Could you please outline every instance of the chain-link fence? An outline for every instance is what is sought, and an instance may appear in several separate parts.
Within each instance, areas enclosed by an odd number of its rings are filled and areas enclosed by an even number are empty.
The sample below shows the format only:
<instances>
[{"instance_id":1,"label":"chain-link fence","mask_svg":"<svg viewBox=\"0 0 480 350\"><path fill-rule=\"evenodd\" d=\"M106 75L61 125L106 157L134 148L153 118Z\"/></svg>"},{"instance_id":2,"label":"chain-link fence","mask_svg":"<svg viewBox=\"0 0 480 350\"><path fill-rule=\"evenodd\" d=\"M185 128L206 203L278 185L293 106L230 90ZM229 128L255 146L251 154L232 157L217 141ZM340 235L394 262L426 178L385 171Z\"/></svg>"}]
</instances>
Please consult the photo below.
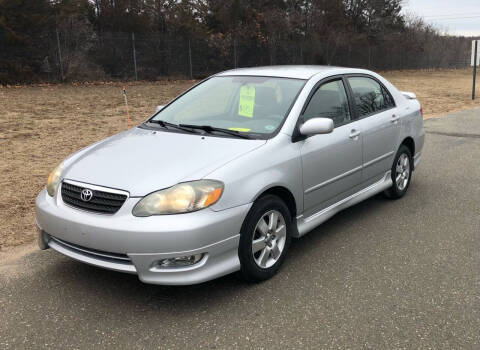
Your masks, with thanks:
<instances>
[{"instance_id":1,"label":"chain-link fence","mask_svg":"<svg viewBox=\"0 0 480 350\"><path fill-rule=\"evenodd\" d=\"M208 39L164 36L155 34L117 33L107 33L88 35L80 33L54 32L49 41L49 54L45 57L43 70L50 80L102 80L109 79L152 80L166 77L191 78L201 78L219 71L240 67L288 64L314 64L359 67L377 70L448 68L464 68L469 66L470 45L468 40L451 40L447 37L433 45L410 44L407 38L400 36L386 39L365 37L361 40L353 40L340 36L325 40L313 41L277 42L273 41L253 42L231 38Z\"/></svg>"}]
</instances>

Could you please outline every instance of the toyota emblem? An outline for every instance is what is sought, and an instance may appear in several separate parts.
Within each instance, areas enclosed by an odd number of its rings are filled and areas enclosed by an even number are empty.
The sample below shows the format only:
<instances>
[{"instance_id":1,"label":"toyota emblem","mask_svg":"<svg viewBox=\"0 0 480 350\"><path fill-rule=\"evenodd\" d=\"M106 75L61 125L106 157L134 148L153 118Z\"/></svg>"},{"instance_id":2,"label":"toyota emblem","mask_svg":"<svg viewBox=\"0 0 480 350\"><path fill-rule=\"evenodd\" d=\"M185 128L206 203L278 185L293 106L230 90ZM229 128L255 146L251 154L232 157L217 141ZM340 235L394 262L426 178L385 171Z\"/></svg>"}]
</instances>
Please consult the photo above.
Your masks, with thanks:
<instances>
[{"instance_id":1,"label":"toyota emblem","mask_svg":"<svg viewBox=\"0 0 480 350\"><path fill-rule=\"evenodd\" d=\"M83 202L88 202L92 199L93 195L93 194L92 190L86 188L82 190L80 196Z\"/></svg>"}]
</instances>

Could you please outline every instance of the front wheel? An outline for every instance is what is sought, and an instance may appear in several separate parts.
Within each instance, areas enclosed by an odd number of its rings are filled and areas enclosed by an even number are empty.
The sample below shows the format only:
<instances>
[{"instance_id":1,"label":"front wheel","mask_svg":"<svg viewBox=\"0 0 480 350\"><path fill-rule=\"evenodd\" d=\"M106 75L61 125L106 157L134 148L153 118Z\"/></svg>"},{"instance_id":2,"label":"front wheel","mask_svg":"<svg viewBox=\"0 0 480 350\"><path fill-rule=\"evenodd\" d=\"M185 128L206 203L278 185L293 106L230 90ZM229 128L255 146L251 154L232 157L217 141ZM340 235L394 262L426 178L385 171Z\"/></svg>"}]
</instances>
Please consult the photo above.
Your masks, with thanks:
<instances>
[{"instance_id":1,"label":"front wheel","mask_svg":"<svg viewBox=\"0 0 480 350\"><path fill-rule=\"evenodd\" d=\"M396 199L403 197L407 191L410 184L412 174L413 170L413 165L412 156L409 148L402 144L395 157L392 167L391 171L392 181L393 182L392 187L385 191L385 193L389 198Z\"/></svg>"},{"instance_id":2,"label":"front wheel","mask_svg":"<svg viewBox=\"0 0 480 350\"><path fill-rule=\"evenodd\" d=\"M239 249L239 257L241 265L240 272L243 278L249 281L260 281L268 279L277 273L284 260L290 244L291 236L290 234L292 222L290 213L285 203L279 197L272 195L267 195L258 199L253 205L243 224L240 238Z\"/></svg>"}]
</instances>

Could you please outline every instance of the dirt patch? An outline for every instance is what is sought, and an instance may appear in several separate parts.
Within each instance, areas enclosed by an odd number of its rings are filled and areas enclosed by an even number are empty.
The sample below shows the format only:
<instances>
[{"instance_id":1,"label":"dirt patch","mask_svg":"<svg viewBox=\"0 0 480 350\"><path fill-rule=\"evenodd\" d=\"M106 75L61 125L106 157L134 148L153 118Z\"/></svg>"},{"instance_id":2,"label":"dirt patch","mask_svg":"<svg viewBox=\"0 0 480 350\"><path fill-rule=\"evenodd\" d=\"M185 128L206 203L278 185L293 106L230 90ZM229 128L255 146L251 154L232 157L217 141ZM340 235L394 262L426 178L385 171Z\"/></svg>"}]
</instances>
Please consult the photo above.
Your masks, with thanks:
<instances>
[{"instance_id":1,"label":"dirt patch","mask_svg":"<svg viewBox=\"0 0 480 350\"><path fill-rule=\"evenodd\" d=\"M36 195L44 185L49 172L54 168L56 164L75 151L96 141L126 129L124 102L121 92L122 83L101 83L97 84L42 85L36 86L0 88L0 151L1 155L0 170L1 174L0 183L0 250L32 241L35 237L34 216L34 203ZM449 112L480 106L479 100L471 102L471 70L443 70L430 72L424 71L389 72L383 74L401 90L415 92L423 106L425 117L440 115ZM165 103L192 85L194 81L173 81L169 82L143 82L126 84L132 119L134 123L139 123L153 113L156 105Z\"/></svg>"},{"instance_id":2,"label":"dirt patch","mask_svg":"<svg viewBox=\"0 0 480 350\"><path fill-rule=\"evenodd\" d=\"M37 194L45 184L46 179L52 168L71 153L96 141L127 129L121 83L114 84L78 85L52 85L0 88L0 172L2 176L0 180L0 251L7 247L30 242L35 238L34 215L34 202ZM192 85L194 81L174 81L176 82L134 83L126 85L131 115L133 123L138 123L147 118L153 113L156 105L164 104Z\"/></svg>"},{"instance_id":3,"label":"dirt patch","mask_svg":"<svg viewBox=\"0 0 480 350\"><path fill-rule=\"evenodd\" d=\"M400 91L410 91L416 93L418 99L421 103L423 108L425 118L430 118L451 112L474 108L480 106L480 92L477 87L477 98L474 102L471 98L472 88L472 69L463 69L461 70L414 71L401 71L385 72L383 75L395 85Z\"/></svg>"}]
</instances>

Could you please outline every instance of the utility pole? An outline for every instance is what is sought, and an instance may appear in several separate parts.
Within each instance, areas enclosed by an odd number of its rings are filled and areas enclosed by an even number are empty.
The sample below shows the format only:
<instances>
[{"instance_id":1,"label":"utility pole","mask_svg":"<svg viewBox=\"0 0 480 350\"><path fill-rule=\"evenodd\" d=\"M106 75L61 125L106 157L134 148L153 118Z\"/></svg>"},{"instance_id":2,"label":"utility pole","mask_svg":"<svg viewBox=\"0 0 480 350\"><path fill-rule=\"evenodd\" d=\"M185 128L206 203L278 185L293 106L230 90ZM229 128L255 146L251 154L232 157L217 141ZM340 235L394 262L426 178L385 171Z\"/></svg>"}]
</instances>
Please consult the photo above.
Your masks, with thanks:
<instances>
[{"instance_id":1,"label":"utility pole","mask_svg":"<svg viewBox=\"0 0 480 350\"><path fill-rule=\"evenodd\" d=\"M133 52L134 70L135 78L136 82L138 80L137 69L136 55L135 40L135 36L133 32L132 33L132 44Z\"/></svg>"},{"instance_id":2,"label":"utility pole","mask_svg":"<svg viewBox=\"0 0 480 350\"><path fill-rule=\"evenodd\" d=\"M59 36L58 28L56 28L57 47L58 49L59 62L60 70L61 80L63 83L64 79L63 64L62 59L60 43Z\"/></svg>"}]
</instances>

